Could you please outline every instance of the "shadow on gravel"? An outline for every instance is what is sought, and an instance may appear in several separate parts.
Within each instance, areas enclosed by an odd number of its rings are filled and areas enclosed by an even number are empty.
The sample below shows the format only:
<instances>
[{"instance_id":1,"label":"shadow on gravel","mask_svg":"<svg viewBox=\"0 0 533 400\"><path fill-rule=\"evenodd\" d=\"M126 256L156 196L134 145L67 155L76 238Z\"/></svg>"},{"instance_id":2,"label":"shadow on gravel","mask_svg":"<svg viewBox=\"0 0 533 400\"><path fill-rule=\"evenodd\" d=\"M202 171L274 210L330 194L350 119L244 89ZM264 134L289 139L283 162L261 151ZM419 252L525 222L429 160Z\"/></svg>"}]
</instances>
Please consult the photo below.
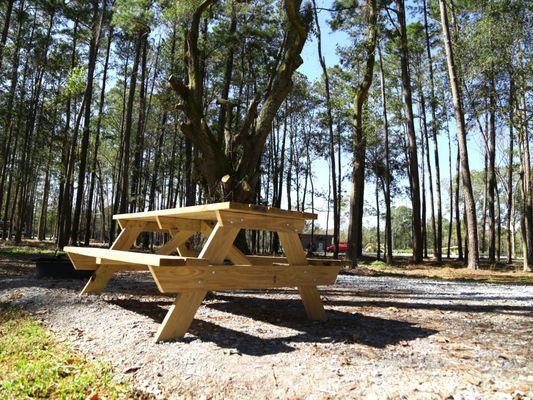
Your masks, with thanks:
<instances>
[{"instance_id":1,"label":"shadow on gravel","mask_svg":"<svg viewBox=\"0 0 533 400\"><path fill-rule=\"evenodd\" d=\"M367 316L361 314L327 310L328 320L324 322L313 322L306 319L301 300L275 300L253 297L241 297L221 296L217 294L215 301L208 302L205 306L232 314L244 316L254 320L302 332L295 335L269 339L259 337L209 322L195 319L192 324L189 333L206 342L212 342L223 348L235 349L242 354L260 356L295 351L290 343L332 343L359 344L379 348L433 335L437 330L422 328L408 322ZM129 310L149 317L158 322L162 321L166 313L167 302L155 301L141 301L129 299L127 300L114 300L109 302ZM181 340L185 342L195 340L189 337Z\"/></svg>"},{"instance_id":2,"label":"shadow on gravel","mask_svg":"<svg viewBox=\"0 0 533 400\"><path fill-rule=\"evenodd\" d=\"M503 296L480 296L480 293L467 293L463 296L454 296L444 295L440 296L432 294L427 295L406 293L401 291L381 291L373 293L357 290L321 289L320 292L324 299L325 304L336 306L369 307L379 307L383 308L394 307L400 309L410 309L433 310L460 312L494 313L533 316L533 306L529 305L516 305L502 304L497 302L517 301L532 302L533 297L529 296L519 296L515 297ZM414 300L418 300L421 302L398 301L388 300L365 300L359 298L369 298L382 299L388 297ZM277 293L285 293L291 295L298 295L297 290L289 289L276 290ZM222 299L222 298L233 299L238 297L229 295L217 294L217 298ZM434 303L429 301L463 301L463 303ZM473 301L487 301L492 304L464 304ZM331 296L338 297L345 297L350 299L331 299ZM419 300L427 300L423 302Z\"/></svg>"},{"instance_id":3,"label":"shadow on gravel","mask_svg":"<svg viewBox=\"0 0 533 400\"><path fill-rule=\"evenodd\" d=\"M33 273L22 276L11 276L4 280L0 275L0 290L4 289L9 289L35 287L56 289L61 288L72 290L78 292L83 289L88 279L87 278L79 279L59 279L47 277L39 278ZM144 295L172 297L162 293L158 290L154 281L145 277L136 277L132 279L128 277L123 277L118 274L111 279L109 284L104 290L103 294L123 294L140 296Z\"/></svg>"},{"instance_id":4,"label":"shadow on gravel","mask_svg":"<svg viewBox=\"0 0 533 400\"><path fill-rule=\"evenodd\" d=\"M442 311L465 312L492 313L531 316L533 313L533 307L530 305L513 305L497 303L511 300L516 301L532 301L531 297L519 297L510 299L505 297L471 297L467 294L463 297L435 296L398 296L394 294L388 294L388 296L414 300L418 299L420 302L399 301L389 300L369 300L355 299L358 297L387 297L387 293L382 296L369 296L361 292L353 293L348 291L341 294L351 299L341 300L332 300L328 299L325 303L337 306L366 307L379 307L384 308L393 307L401 309L439 310ZM493 304L464 304L472 301L489 301ZM428 301L462 301L465 303L437 303ZM321 292L326 298L332 294L327 289ZM340 296L337 292L333 296ZM425 302L419 300L428 300Z\"/></svg>"}]
</instances>

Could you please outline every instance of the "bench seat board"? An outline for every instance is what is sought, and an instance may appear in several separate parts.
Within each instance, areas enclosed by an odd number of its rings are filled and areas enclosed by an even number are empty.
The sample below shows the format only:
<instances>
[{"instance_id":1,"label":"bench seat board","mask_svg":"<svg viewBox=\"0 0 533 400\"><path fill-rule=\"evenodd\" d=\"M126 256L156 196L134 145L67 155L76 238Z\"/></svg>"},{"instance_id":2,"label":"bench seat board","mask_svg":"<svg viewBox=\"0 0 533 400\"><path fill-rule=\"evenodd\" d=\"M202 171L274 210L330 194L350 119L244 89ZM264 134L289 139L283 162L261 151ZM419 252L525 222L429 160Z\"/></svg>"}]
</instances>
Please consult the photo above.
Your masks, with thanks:
<instances>
[{"instance_id":1,"label":"bench seat board","mask_svg":"<svg viewBox=\"0 0 533 400\"><path fill-rule=\"evenodd\" d=\"M94 264L115 264L118 262L122 264L164 266L206 265L209 264L208 260L194 258L175 256L168 256L153 254L139 253L128 251L115 250L83 247L65 247L65 251L71 258L77 269L83 269L84 265L89 266L91 261L88 258L94 258ZM84 268L88 270L93 268Z\"/></svg>"},{"instance_id":2,"label":"bench seat board","mask_svg":"<svg viewBox=\"0 0 533 400\"><path fill-rule=\"evenodd\" d=\"M229 290L252 289L265 289L279 287L330 285L335 283L340 268L336 266L314 266L310 265L288 266L266 265L261 266L237 265L226 265L212 266L184 266L179 268L150 266L149 268L159 289L163 293L174 293L192 290Z\"/></svg>"}]
</instances>

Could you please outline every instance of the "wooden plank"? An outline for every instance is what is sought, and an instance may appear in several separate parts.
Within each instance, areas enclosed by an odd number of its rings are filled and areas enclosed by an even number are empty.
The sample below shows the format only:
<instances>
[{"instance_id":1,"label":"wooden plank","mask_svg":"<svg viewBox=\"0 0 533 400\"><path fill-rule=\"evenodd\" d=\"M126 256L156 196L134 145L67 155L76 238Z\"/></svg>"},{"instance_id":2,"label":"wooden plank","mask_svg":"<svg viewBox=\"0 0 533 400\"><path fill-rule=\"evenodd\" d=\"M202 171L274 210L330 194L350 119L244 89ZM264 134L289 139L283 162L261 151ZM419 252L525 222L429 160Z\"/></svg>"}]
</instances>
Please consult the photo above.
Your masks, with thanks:
<instances>
[{"instance_id":1,"label":"wooden plank","mask_svg":"<svg viewBox=\"0 0 533 400\"><path fill-rule=\"evenodd\" d=\"M114 242L109 249L123 250L127 250L131 248L134 244L138 236L142 231L145 223L132 221L128 221L128 222L124 224L124 228L119 234Z\"/></svg>"},{"instance_id":2,"label":"wooden plank","mask_svg":"<svg viewBox=\"0 0 533 400\"><path fill-rule=\"evenodd\" d=\"M228 253L240 229L238 228L223 226L217 223L212 231L199 255L199 258L208 260L212 264L222 264Z\"/></svg>"},{"instance_id":3,"label":"wooden plank","mask_svg":"<svg viewBox=\"0 0 533 400\"><path fill-rule=\"evenodd\" d=\"M96 261L99 266L112 267L116 271L148 271L149 269L147 265L143 264L136 264L126 263L118 261L107 260L103 260L99 258L96 258Z\"/></svg>"},{"instance_id":4,"label":"wooden plank","mask_svg":"<svg viewBox=\"0 0 533 400\"><path fill-rule=\"evenodd\" d=\"M306 212L297 211L289 210L282 209L270 206L254 204L247 204L243 203L231 202L230 207L231 210L238 210L243 212L254 213L266 214L271 215L278 215L290 218L313 219L317 219L317 214Z\"/></svg>"},{"instance_id":5,"label":"wooden plank","mask_svg":"<svg viewBox=\"0 0 533 400\"><path fill-rule=\"evenodd\" d=\"M100 294L107 285L113 276L119 269L112 266L100 266L93 274L80 293L80 295L93 293L94 294Z\"/></svg>"},{"instance_id":6,"label":"wooden plank","mask_svg":"<svg viewBox=\"0 0 533 400\"><path fill-rule=\"evenodd\" d=\"M234 264L241 265L252 265L245 254L240 251L235 245L231 245L229 249L227 254L227 258ZM209 236L212 232L215 225L215 223L204 221L202 224L202 232L205 236Z\"/></svg>"},{"instance_id":7,"label":"wooden plank","mask_svg":"<svg viewBox=\"0 0 533 400\"><path fill-rule=\"evenodd\" d=\"M326 320L326 315L320 295L317 289L316 285L298 285L298 290L308 317L310 320L321 321Z\"/></svg>"},{"instance_id":8,"label":"wooden plank","mask_svg":"<svg viewBox=\"0 0 533 400\"><path fill-rule=\"evenodd\" d=\"M247 259L254 265L261 265L284 264L288 264L288 261L286 257L263 256L251 255L246 255ZM312 265L345 265L347 261L341 260L333 259L307 258L307 264Z\"/></svg>"},{"instance_id":9,"label":"wooden plank","mask_svg":"<svg viewBox=\"0 0 533 400\"><path fill-rule=\"evenodd\" d=\"M77 254L73 253L67 253L67 254L76 270L94 270L98 268L98 266L96 263L96 258Z\"/></svg>"},{"instance_id":10,"label":"wooden plank","mask_svg":"<svg viewBox=\"0 0 533 400\"><path fill-rule=\"evenodd\" d=\"M253 264L248 260L248 256L246 255L235 246L233 244L229 250L228 255L229 256L227 256L233 264L238 265L246 265L250 266Z\"/></svg>"},{"instance_id":11,"label":"wooden plank","mask_svg":"<svg viewBox=\"0 0 533 400\"><path fill-rule=\"evenodd\" d=\"M334 283L339 271L339 266L312 266L308 265L294 266L280 266L214 265L208 266L186 266L177 268L167 267L149 267L159 289L163 293L175 293L188 290L229 290L252 289L264 289L278 287L329 285Z\"/></svg>"},{"instance_id":12,"label":"wooden plank","mask_svg":"<svg viewBox=\"0 0 533 400\"><path fill-rule=\"evenodd\" d=\"M113 215L113 218L119 220L147 220L156 221L156 217L174 216L184 218L206 220L215 220L216 218L214 211L227 210L231 210L242 213L253 214L259 214L273 216L282 216L286 218L292 218L308 220L309 219L316 219L317 215L312 213L284 210L272 207L232 202L217 203L178 208L134 213Z\"/></svg>"},{"instance_id":13,"label":"wooden plank","mask_svg":"<svg viewBox=\"0 0 533 400\"><path fill-rule=\"evenodd\" d=\"M174 251L178 251L179 246L188 240L190 236L194 235L194 232L188 231L177 231L171 230L171 235L172 235L171 239L158 249L155 253L161 255L166 255L170 254ZM183 257L188 256L180 252L179 251L179 255Z\"/></svg>"},{"instance_id":14,"label":"wooden plank","mask_svg":"<svg viewBox=\"0 0 533 400\"><path fill-rule=\"evenodd\" d=\"M193 235L189 235L186 239L180 242L177 247L177 250L180 256L185 257L198 257L199 253L200 252L196 251L190 247L190 242L189 244L188 239ZM171 228L170 232L172 236L180 235L180 231ZM184 233L183 236L187 236ZM202 225L199 227L202 228Z\"/></svg>"},{"instance_id":15,"label":"wooden plank","mask_svg":"<svg viewBox=\"0 0 533 400\"><path fill-rule=\"evenodd\" d=\"M109 262L117 261L123 264L125 263L151 265L158 266L172 266L195 265L208 265L208 261L195 258L189 258L177 256L166 256L154 254L139 253L128 251L92 248L72 247L65 247L65 251L68 253L73 253L86 256L90 256L101 259L102 264Z\"/></svg>"},{"instance_id":16,"label":"wooden plank","mask_svg":"<svg viewBox=\"0 0 533 400\"><path fill-rule=\"evenodd\" d=\"M188 291L177 295L175 302L167 313L155 337L156 342L164 341L172 339L182 338L188 330L193 319L206 294L206 291Z\"/></svg>"},{"instance_id":17,"label":"wooden plank","mask_svg":"<svg viewBox=\"0 0 533 400\"><path fill-rule=\"evenodd\" d=\"M186 231L199 232L201 229L201 222L200 220L181 218L170 216L171 217L161 216L156 216L156 222L159 229L164 230L176 229L182 231Z\"/></svg>"},{"instance_id":18,"label":"wooden plank","mask_svg":"<svg viewBox=\"0 0 533 400\"><path fill-rule=\"evenodd\" d=\"M163 223L163 228L158 224L157 219L159 217L153 217L152 220L133 220L123 219L117 220L120 225L129 222L137 223L140 228L140 232L167 232L171 229L180 229L180 224L178 220L174 225L167 222ZM185 228L194 226L191 224L185 226ZM194 220L186 219L186 221L192 221ZM184 220L182 217L180 220ZM196 221L197 223L200 221Z\"/></svg>"},{"instance_id":19,"label":"wooden plank","mask_svg":"<svg viewBox=\"0 0 533 400\"><path fill-rule=\"evenodd\" d=\"M280 242L287 257L287 259L291 265L303 265L307 264L307 259L305 250L304 250L299 237L297 233L278 232Z\"/></svg>"},{"instance_id":20,"label":"wooden plank","mask_svg":"<svg viewBox=\"0 0 533 400\"><path fill-rule=\"evenodd\" d=\"M224 226L229 226L238 227L243 229L259 230L281 232L294 232L298 233L303 232L306 220L302 219L289 218L259 214L249 214L231 211L216 211L218 223Z\"/></svg>"}]
</instances>

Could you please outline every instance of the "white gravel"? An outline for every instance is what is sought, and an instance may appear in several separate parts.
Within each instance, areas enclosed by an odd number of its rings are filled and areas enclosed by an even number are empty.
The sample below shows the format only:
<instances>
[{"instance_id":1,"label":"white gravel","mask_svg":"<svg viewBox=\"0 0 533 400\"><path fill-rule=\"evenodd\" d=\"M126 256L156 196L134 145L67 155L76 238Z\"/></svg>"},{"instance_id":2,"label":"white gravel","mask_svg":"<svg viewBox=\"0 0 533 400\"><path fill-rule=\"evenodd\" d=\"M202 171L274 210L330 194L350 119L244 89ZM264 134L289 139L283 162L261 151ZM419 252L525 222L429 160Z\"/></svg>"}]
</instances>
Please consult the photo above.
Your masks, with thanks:
<instances>
[{"instance_id":1,"label":"white gravel","mask_svg":"<svg viewBox=\"0 0 533 400\"><path fill-rule=\"evenodd\" d=\"M86 356L108 361L113 365L119 379L129 378L134 385L158 398L326 399L506 399L531 397L533 384L533 287L380 277L340 276L336 285L322 289L329 319L323 323L308 322L294 289L217 293L200 308L189 334L181 341L159 344L153 343L153 337L172 299L159 294L148 274L127 272L114 279L104 295L78 297L84 281L36 279L25 268L0 276L0 301L9 301L34 313L61 339L69 342Z\"/></svg>"}]
</instances>

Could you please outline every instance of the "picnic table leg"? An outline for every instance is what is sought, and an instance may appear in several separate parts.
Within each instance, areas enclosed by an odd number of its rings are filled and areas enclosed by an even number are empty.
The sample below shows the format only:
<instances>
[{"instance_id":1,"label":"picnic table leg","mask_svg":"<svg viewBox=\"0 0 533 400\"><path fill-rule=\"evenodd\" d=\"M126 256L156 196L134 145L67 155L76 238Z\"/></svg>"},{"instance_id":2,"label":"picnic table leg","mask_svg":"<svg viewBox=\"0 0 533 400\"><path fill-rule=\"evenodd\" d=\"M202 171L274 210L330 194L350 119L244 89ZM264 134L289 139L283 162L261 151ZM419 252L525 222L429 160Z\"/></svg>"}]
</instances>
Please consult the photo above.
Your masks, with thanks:
<instances>
[{"instance_id":1,"label":"picnic table leg","mask_svg":"<svg viewBox=\"0 0 533 400\"><path fill-rule=\"evenodd\" d=\"M156 338L156 342L178 338L182 338L188 330L193 319L207 292L205 291L185 291L177 294L176 300L166 315L164 320L158 331ZM211 232L199 256L201 258L206 258L213 264L222 264L230 249L240 229L233 227L224 226L217 224Z\"/></svg>"},{"instance_id":2,"label":"picnic table leg","mask_svg":"<svg viewBox=\"0 0 533 400\"><path fill-rule=\"evenodd\" d=\"M309 286L299 286L298 290L308 317L311 320L321 321L326 320L326 315L320 295L316 286L313 285ZM298 233L282 232L278 232L279 238L284 250L290 265L304 265L308 264L307 258L299 237Z\"/></svg>"},{"instance_id":3,"label":"picnic table leg","mask_svg":"<svg viewBox=\"0 0 533 400\"><path fill-rule=\"evenodd\" d=\"M107 265L100 265L95 271L81 292L80 295L92 293L95 294L100 294L105 288L117 270L115 267ZM132 247L139 234L142 230L141 226L139 225L126 224L113 244L110 248L116 250L127 250Z\"/></svg>"},{"instance_id":4,"label":"picnic table leg","mask_svg":"<svg viewBox=\"0 0 533 400\"><path fill-rule=\"evenodd\" d=\"M195 315L203 300L206 294L206 291L191 291L187 292L178 293L176 299L164 319L156 335L156 342L178 338L182 338L188 330L193 320Z\"/></svg>"}]
</instances>

